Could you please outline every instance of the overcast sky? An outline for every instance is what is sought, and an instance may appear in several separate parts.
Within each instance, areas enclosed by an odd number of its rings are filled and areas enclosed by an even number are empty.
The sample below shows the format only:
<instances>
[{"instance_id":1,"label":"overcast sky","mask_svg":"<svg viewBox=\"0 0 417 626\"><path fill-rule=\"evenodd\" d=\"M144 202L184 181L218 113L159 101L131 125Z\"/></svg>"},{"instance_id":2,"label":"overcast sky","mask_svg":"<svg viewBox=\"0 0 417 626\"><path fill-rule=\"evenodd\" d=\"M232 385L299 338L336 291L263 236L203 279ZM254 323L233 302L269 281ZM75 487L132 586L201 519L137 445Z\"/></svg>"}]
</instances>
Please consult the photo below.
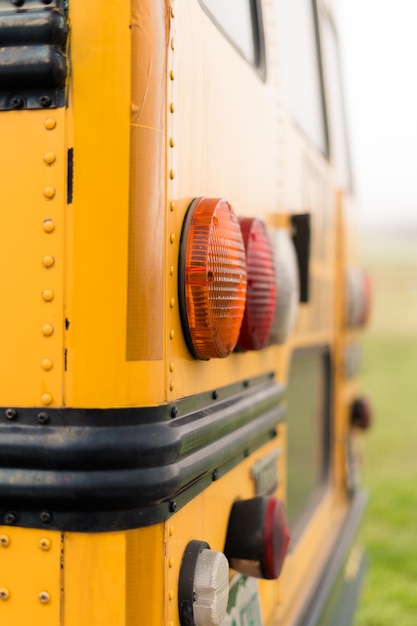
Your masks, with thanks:
<instances>
[{"instance_id":1,"label":"overcast sky","mask_svg":"<svg viewBox=\"0 0 417 626\"><path fill-rule=\"evenodd\" d=\"M417 228L417 0L336 0L347 101L351 149L357 194L363 222L367 225L400 222L402 226L411 223Z\"/></svg>"}]
</instances>

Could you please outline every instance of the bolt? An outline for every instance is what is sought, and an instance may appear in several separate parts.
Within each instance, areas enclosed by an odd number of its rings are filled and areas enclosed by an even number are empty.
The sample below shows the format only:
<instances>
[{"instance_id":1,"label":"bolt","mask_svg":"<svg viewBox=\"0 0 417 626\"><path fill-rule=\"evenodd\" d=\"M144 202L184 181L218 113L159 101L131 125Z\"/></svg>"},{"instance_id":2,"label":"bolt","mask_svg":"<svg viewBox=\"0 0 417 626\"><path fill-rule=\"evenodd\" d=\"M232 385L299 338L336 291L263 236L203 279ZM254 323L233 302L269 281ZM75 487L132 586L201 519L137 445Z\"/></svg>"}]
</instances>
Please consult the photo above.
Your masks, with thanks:
<instances>
[{"instance_id":1,"label":"bolt","mask_svg":"<svg viewBox=\"0 0 417 626\"><path fill-rule=\"evenodd\" d=\"M17 516L16 514L12 512L7 512L3 517L4 524L8 525L12 525L16 524L17 520Z\"/></svg>"},{"instance_id":2,"label":"bolt","mask_svg":"<svg viewBox=\"0 0 417 626\"><path fill-rule=\"evenodd\" d=\"M8 408L5 412L5 415L7 419L12 420L16 418L17 416L17 412L16 410L12 408Z\"/></svg>"},{"instance_id":3,"label":"bolt","mask_svg":"<svg viewBox=\"0 0 417 626\"><path fill-rule=\"evenodd\" d=\"M23 97L19 95L18 95L11 97L9 101L11 108L16 110L21 109L23 108L25 103ZM22 5L17 5L20 6Z\"/></svg>"},{"instance_id":4,"label":"bolt","mask_svg":"<svg viewBox=\"0 0 417 626\"><path fill-rule=\"evenodd\" d=\"M8 547L10 543L10 537L7 535L0 535L0 545L3 547Z\"/></svg>"},{"instance_id":5,"label":"bolt","mask_svg":"<svg viewBox=\"0 0 417 626\"><path fill-rule=\"evenodd\" d=\"M46 95L44 95L40 97L39 100L40 105L44 108L46 108L50 107L52 101L51 100L50 96ZM45 0L43 0L44 4L49 4L49 2L45 2Z\"/></svg>"},{"instance_id":6,"label":"bolt","mask_svg":"<svg viewBox=\"0 0 417 626\"><path fill-rule=\"evenodd\" d=\"M48 414L47 413L43 411L43 412L38 413L37 417L38 421L40 424L44 425L48 423L50 419Z\"/></svg>"},{"instance_id":7,"label":"bolt","mask_svg":"<svg viewBox=\"0 0 417 626\"><path fill-rule=\"evenodd\" d=\"M43 591L39 594L38 598L41 603L46 604L50 601L50 597L48 592L44 591Z\"/></svg>"},{"instance_id":8,"label":"bolt","mask_svg":"<svg viewBox=\"0 0 417 626\"><path fill-rule=\"evenodd\" d=\"M47 511L43 511L40 515L40 521L45 524L49 524L52 520L52 515L51 513Z\"/></svg>"},{"instance_id":9,"label":"bolt","mask_svg":"<svg viewBox=\"0 0 417 626\"><path fill-rule=\"evenodd\" d=\"M170 512L175 513L177 509L177 505L175 501L171 501L169 504L169 508Z\"/></svg>"},{"instance_id":10,"label":"bolt","mask_svg":"<svg viewBox=\"0 0 417 626\"><path fill-rule=\"evenodd\" d=\"M218 393L215 389L212 393L212 399L215 400L218 398Z\"/></svg>"},{"instance_id":11,"label":"bolt","mask_svg":"<svg viewBox=\"0 0 417 626\"><path fill-rule=\"evenodd\" d=\"M178 413L178 410L176 406L173 406L170 411L170 415L172 419L173 418L177 417Z\"/></svg>"},{"instance_id":12,"label":"bolt","mask_svg":"<svg viewBox=\"0 0 417 626\"><path fill-rule=\"evenodd\" d=\"M212 473L212 480L215 481L218 479L218 471L216 468Z\"/></svg>"},{"instance_id":13,"label":"bolt","mask_svg":"<svg viewBox=\"0 0 417 626\"><path fill-rule=\"evenodd\" d=\"M39 542L39 547L44 551L48 551L51 547L51 541L47 538L41 538Z\"/></svg>"},{"instance_id":14,"label":"bolt","mask_svg":"<svg viewBox=\"0 0 417 626\"><path fill-rule=\"evenodd\" d=\"M6 588L0 588L0 600L8 600L10 593L8 589Z\"/></svg>"}]
</instances>

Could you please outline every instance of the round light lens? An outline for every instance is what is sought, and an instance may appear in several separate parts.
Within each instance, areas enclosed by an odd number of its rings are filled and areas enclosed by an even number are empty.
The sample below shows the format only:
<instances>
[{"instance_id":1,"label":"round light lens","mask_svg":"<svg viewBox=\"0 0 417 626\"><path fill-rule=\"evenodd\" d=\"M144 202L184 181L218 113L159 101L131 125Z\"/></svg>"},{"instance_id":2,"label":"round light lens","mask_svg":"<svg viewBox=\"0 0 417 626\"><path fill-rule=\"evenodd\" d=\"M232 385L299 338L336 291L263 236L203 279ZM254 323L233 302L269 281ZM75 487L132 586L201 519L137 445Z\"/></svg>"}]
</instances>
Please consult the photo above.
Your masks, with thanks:
<instances>
[{"instance_id":1,"label":"round light lens","mask_svg":"<svg viewBox=\"0 0 417 626\"><path fill-rule=\"evenodd\" d=\"M276 284L276 304L275 313L270 336L270 343L277 344L281 344L285 342L294 326L297 316L300 295L298 265L294 245L291 237L287 230L283 229L271 229L269 232L274 253Z\"/></svg>"},{"instance_id":2,"label":"round light lens","mask_svg":"<svg viewBox=\"0 0 417 626\"><path fill-rule=\"evenodd\" d=\"M222 358L228 356L236 345L245 309L246 293L246 264L243 240L239 224L232 207L227 201L222 199L198 198L190 205L184 222L181 239L179 278L179 296L184 336L191 353L198 359Z\"/></svg>"},{"instance_id":3,"label":"round light lens","mask_svg":"<svg viewBox=\"0 0 417 626\"><path fill-rule=\"evenodd\" d=\"M276 291L274 261L271 247L265 225L260 219L252 218L241 218L239 221L246 250L247 286L246 307L237 346L240 351L261 349L267 344L270 334L275 312Z\"/></svg>"}]
</instances>

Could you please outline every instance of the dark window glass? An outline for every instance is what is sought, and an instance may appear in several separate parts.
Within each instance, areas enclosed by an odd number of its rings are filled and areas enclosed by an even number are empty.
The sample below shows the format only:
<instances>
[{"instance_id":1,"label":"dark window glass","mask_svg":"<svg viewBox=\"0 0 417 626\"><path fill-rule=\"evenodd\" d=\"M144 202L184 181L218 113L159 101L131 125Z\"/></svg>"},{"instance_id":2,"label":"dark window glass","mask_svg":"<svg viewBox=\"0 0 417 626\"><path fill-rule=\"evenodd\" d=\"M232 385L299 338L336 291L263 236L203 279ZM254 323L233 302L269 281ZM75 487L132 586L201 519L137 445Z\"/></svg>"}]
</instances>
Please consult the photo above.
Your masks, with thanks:
<instances>
[{"instance_id":1,"label":"dark window glass","mask_svg":"<svg viewBox=\"0 0 417 626\"><path fill-rule=\"evenodd\" d=\"M255 0L200 0L202 6L206 8L208 12L218 26L231 41L247 61L257 67L260 62L259 39L256 5Z\"/></svg>"},{"instance_id":2,"label":"dark window glass","mask_svg":"<svg viewBox=\"0 0 417 626\"><path fill-rule=\"evenodd\" d=\"M328 150L324 108L321 71L314 4L311 0L275 0L279 50L279 57L285 98L289 112L295 123L308 138L323 154L327 155Z\"/></svg>"},{"instance_id":3,"label":"dark window glass","mask_svg":"<svg viewBox=\"0 0 417 626\"><path fill-rule=\"evenodd\" d=\"M289 519L292 526L306 516L314 505L318 494L326 481L328 472L330 448L329 439L329 407L330 377L328 356L321 350L306 350L295 353L291 364L288 391L288 443L287 447L288 465L287 503Z\"/></svg>"}]
</instances>

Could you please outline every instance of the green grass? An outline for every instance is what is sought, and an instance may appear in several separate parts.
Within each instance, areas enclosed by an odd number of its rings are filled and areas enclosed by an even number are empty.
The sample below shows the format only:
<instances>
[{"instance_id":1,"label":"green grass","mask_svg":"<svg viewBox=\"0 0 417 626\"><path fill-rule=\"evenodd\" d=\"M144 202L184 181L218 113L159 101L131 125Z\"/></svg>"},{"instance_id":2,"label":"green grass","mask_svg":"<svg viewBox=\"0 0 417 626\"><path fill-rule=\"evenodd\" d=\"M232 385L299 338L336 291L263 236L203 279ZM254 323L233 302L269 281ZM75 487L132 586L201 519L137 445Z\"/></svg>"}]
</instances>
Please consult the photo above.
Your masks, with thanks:
<instances>
[{"instance_id":1,"label":"green grass","mask_svg":"<svg viewBox=\"0 0 417 626\"><path fill-rule=\"evenodd\" d=\"M375 422L372 430L367 434L363 443L363 481L370 491L370 499L365 518L362 534L370 560L370 566L354 626L416 626L417 622L417 246L408 241L408 252L401 246L401 257L370 259L373 281L375 285L374 307L374 321L364 340L364 387L374 406Z\"/></svg>"}]
</instances>

